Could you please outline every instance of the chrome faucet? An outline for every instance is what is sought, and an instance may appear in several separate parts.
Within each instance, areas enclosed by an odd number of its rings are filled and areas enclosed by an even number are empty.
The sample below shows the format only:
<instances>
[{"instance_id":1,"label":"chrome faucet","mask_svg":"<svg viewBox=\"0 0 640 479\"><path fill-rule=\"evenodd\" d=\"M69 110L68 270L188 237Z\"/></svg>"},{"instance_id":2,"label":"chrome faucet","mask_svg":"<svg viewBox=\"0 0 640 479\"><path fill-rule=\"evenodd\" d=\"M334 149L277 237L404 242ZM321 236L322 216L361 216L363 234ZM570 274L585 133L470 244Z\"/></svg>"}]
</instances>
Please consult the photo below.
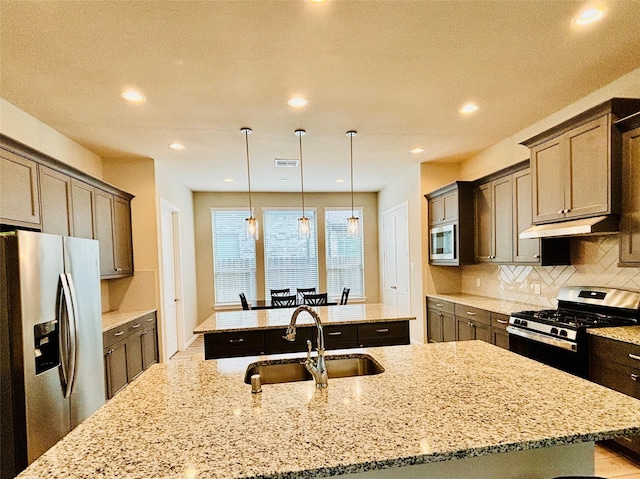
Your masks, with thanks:
<instances>
[{"instance_id":1,"label":"chrome faucet","mask_svg":"<svg viewBox=\"0 0 640 479\"><path fill-rule=\"evenodd\" d=\"M314 320L317 328L317 356L315 360L311 358L311 354L312 348L311 341L307 340L307 357L305 363L306 369L310 372L314 379L317 387L326 388L328 384L328 378L324 355L325 351L325 346L323 328L320 318L316 311L308 306L304 305L299 307L293 312L290 323L286 331L284 338L289 341L294 341L296 337L296 321L299 314L304 311L308 312Z\"/></svg>"}]
</instances>

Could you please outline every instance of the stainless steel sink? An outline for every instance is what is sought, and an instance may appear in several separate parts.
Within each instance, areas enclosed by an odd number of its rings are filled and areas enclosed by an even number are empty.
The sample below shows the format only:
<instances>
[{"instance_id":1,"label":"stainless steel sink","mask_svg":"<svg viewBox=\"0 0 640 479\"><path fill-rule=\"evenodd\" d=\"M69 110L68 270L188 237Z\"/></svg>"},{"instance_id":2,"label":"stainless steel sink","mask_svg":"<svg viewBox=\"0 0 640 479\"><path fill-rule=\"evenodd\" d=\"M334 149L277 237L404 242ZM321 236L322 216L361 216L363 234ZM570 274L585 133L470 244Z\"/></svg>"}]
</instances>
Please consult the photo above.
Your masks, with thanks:
<instances>
[{"instance_id":1,"label":"stainless steel sink","mask_svg":"<svg viewBox=\"0 0 640 479\"><path fill-rule=\"evenodd\" d=\"M269 384L311 380L312 376L305 367L303 358L289 358L291 359L265 360L252 363L247 367L244 380L245 384L251 384L251 375L260 374L262 384ZM340 355L325 355L328 378L337 378L381 374L384 370L383 366L376 360L367 354L356 353Z\"/></svg>"}]
</instances>

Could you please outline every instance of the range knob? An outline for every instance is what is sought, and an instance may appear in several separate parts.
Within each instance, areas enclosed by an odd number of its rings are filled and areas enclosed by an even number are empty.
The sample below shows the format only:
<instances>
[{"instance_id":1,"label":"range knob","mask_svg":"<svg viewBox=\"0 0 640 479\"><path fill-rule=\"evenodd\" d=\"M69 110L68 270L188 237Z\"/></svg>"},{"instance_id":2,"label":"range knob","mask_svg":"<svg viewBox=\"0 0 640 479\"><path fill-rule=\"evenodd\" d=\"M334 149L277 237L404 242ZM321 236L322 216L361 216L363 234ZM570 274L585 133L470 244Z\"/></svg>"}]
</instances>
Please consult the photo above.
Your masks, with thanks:
<instances>
[{"instance_id":1,"label":"range knob","mask_svg":"<svg viewBox=\"0 0 640 479\"><path fill-rule=\"evenodd\" d=\"M554 327L552 329L551 327L550 333L556 335L559 333L558 329Z\"/></svg>"},{"instance_id":2,"label":"range knob","mask_svg":"<svg viewBox=\"0 0 640 479\"><path fill-rule=\"evenodd\" d=\"M521 322L521 326L526 327L527 327L528 324L526 320L522 320Z\"/></svg>"},{"instance_id":3,"label":"range knob","mask_svg":"<svg viewBox=\"0 0 640 479\"><path fill-rule=\"evenodd\" d=\"M562 336L567 337L568 335L567 331L563 329L561 331L560 329L559 335Z\"/></svg>"},{"instance_id":4,"label":"range knob","mask_svg":"<svg viewBox=\"0 0 640 479\"><path fill-rule=\"evenodd\" d=\"M515 319L514 322L514 324L518 325L521 324L521 320L519 319Z\"/></svg>"}]
</instances>

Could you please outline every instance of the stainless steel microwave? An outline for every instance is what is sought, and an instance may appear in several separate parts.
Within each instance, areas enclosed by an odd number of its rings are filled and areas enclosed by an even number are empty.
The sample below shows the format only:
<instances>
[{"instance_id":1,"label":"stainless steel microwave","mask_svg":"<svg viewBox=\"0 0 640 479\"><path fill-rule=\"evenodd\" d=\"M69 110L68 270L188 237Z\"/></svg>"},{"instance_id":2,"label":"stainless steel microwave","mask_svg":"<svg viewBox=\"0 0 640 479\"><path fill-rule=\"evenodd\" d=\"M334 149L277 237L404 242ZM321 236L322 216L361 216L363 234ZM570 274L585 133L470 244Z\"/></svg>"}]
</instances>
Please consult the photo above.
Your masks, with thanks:
<instances>
[{"instance_id":1,"label":"stainless steel microwave","mask_svg":"<svg viewBox=\"0 0 640 479\"><path fill-rule=\"evenodd\" d=\"M430 260L456 260L456 224L450 224L431 228L430 231Z\"/></svg>"}]
</instances>

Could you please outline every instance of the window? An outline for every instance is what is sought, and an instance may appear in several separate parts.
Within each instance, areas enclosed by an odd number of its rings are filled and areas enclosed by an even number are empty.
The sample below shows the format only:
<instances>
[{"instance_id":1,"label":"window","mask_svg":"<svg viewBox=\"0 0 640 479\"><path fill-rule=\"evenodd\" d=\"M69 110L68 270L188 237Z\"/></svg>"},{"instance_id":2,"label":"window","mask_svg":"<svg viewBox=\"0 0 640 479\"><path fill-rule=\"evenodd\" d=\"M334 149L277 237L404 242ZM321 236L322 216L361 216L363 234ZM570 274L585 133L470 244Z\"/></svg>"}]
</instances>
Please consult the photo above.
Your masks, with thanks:
<instances>
[{"instance_id":1,"label":"window","mask_svg":"<svg viewBox=\"0 0 640 479\"><path fill-rule=\"evenodd\" d=\"M361 234L357 237L348 237L347 232L347 218L351 216L351 208L347 209L325 209L326 262L327 274L327 291L329 296L340 297L344 287L350 288L350 297L364 297L364 274L362 208L353 209L354 216L359 217Z\"/></svg>"},{"instance_id":2,"label":"window","mask_svg":"<svg viewBox=\"0 0 640 479\"><path fill-rule=\"evenodd\" d=\"M248 216L248 210L211 209L212 227L214 286L215 305L239 303L239 293L244 292L248 300L253 300L257 298L256 283L256 256L255 241L246 237L245 220Z\"/></svg>"},{"instance_id":3,"label":"window","mask_svg":"<svg viewBox=\"0 0 640 479\"><path fill-rule=\"evenodd\" d=\"M305 215L310 219L311 233L309 239L301 239L298 234L298 219L302 214L300 210L265 210L263 215L264 231L265 297L270 298L270 289L291 288L297 288L318 287L318 267L316 221L315 211L305 209Z\"/></svg>"}]
</instances>

